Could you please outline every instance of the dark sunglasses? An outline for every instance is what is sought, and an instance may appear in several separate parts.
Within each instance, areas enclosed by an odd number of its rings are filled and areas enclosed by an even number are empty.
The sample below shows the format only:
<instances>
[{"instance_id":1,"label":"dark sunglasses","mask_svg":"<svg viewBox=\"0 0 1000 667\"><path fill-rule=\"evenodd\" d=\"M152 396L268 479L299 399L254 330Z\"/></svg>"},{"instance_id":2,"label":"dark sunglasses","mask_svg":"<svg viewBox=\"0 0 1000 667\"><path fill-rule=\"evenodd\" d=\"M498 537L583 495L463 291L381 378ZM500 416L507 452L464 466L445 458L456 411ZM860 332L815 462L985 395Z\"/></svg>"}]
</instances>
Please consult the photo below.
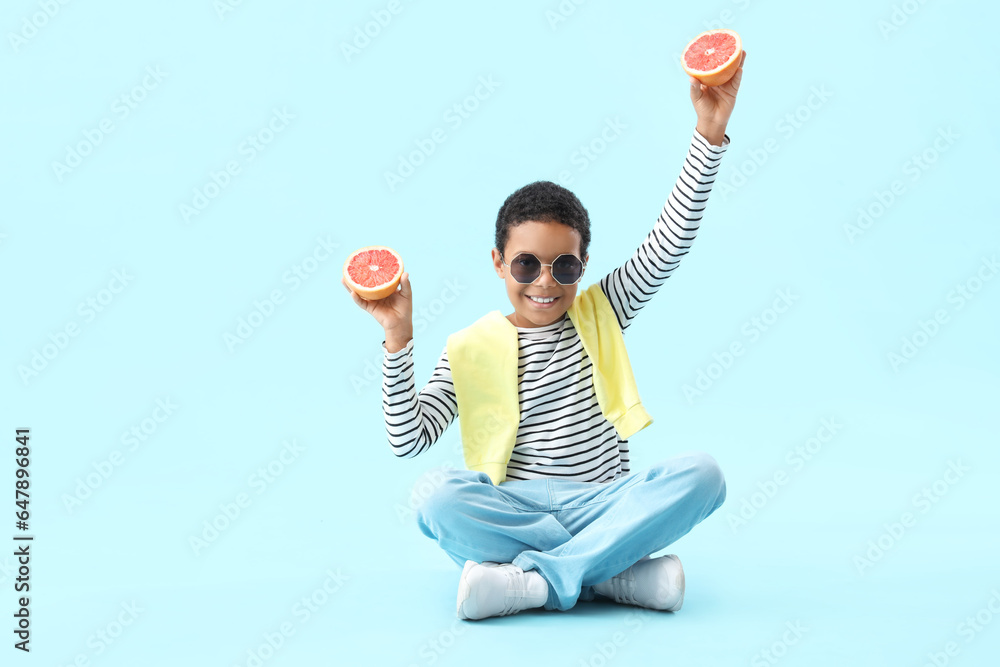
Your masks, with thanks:
<instances>
[{"instance_id":1,"label":"dark sunglasses","mask_svg":"<svg viewBox=\"0 0 1000 667\"><path fill-rule=\"evenodd\" d=\"M550 264L544 264L531 253L520 253L512 259L510 264L505 263L501 254L501 262L507 267L515 281L522 284L531 284L540 277L542 266L548 266L555 281L562 285L574 285L581 279L586 264L572 254L563 254L559 256Z\"/></svg>"}]
</instances>

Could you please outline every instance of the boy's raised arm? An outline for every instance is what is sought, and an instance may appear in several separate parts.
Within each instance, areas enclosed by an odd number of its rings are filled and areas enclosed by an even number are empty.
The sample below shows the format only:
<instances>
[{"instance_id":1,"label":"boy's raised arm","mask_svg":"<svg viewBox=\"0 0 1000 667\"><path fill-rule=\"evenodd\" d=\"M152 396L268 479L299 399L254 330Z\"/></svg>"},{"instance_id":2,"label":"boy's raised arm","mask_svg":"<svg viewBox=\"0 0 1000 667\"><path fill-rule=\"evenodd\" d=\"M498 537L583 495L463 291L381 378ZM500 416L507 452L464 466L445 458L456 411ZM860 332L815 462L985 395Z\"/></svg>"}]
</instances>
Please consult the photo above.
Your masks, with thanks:
<instances>
[{"instance_id":1,"label":"boy's raised arm","mask_svg":"<svg viewBox=\"0 0 1000 667\"><path fill-rule=\"evenodd\" d=\"M393 452L397 457L408 458L420 454L433 444L457 415L457 403L445 350L431 379L420 392L416 392L413 374L412 293L408 272L402 272L399 290L379 301L367 301L351 290L342 278L342 282L356 304L375 318L384 329L385 337L383 344L383 406L388 439Z\"/></svg>"},{"instance_id":2,"label":"boy's raised arm","mask_svg":"<svg viewBox=\"0 0 1000 667\"><path fill-rule=\"evenodd\" d=\"M721 160L728 146L728 141L721 147L708 144L699 132L695 131L679 176L653 228L629 260L602 278L601 286L616 314L620 328L624 331L642 307L646 305L676 268L693 243Z\"/></svg>"},{"instance_id":3,"label":"boy's raised arm","mask_svg":"<svg viewBox=\"0 0 1000 667\"><path fill-rule=\"evenodd\" d=\"M653 229L628 261L602 278L600 283L616 314L620 327L624 332L636 314L651 298L676 268L693 243L722 158L729 144L725 131L732 111L743 72L742 65L746 57L744 51L740 67L730 81L720 86L708 87L691 78L690 95L698 117L696 128L679 176Z\"/></svg>"}]
</instances>

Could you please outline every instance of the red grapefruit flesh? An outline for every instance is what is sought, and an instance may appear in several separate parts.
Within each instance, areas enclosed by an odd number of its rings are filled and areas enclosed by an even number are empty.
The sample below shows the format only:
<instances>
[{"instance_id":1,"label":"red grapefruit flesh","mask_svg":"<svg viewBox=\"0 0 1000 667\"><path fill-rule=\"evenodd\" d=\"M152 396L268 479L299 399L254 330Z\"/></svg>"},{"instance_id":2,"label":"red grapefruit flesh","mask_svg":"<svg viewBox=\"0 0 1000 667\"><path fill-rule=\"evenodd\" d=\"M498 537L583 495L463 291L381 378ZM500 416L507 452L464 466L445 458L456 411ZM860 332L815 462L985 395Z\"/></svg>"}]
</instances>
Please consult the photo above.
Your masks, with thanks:
<instances>
[{"instance_id":1,"label":"red grapefruit flesh","mask_svg":"<svg viewBox=\"0 0 1000 667\"><path fill-rule=\"evenodd\" d=\"M741 37L734 31L727 29L717 29L701 33L687 45L681 58L683 69L689 74L708 86L717 86L728 82L739 68L742 51Z\"/></svg>"},{"instance_id":2,"label":"red grapefruit flesh","mask_svg":"<svg viewBox=\"0 0 1000 667\"><path fill-rule=\"evenodd\" d=\"M400 281L403 270L403 261L396 251L386 246L366 246L355 251L345 261L343 273L346 282L351 289L364 299L373 301L384 299L394 293Z\"/></svg>"}]
</instances>

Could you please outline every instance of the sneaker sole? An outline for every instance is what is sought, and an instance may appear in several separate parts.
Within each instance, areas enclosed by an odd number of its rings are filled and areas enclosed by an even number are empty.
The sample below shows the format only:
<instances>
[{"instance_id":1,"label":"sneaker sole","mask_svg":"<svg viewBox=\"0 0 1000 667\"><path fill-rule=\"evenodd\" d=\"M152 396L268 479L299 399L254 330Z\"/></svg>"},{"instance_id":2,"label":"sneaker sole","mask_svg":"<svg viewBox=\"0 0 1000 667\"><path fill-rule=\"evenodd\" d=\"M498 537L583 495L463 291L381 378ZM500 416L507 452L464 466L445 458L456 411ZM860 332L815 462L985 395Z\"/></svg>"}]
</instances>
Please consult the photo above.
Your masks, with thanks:
<instances>
[{"instance_id":1,"label":"sneaker sole","mask_svg":"<svg viewBox=\"0 0 1000 667\"><path fill-rule=\"evenodd\" d=\"M471 594L471 587L467 580L468 574L474 567L478 565L475 561L469 560L465 563L459 583L456 611L459 619L466 620L476 620L469 617L465 612L463 608L465 603L469 598Z\"/></svg>"},{"instance_id":2,"label":"sneaker sole","mask_svg":"<svg viewBox=\"0 0 1000 667\"><path fill-rule=\"evenodd\" d=\"M668 555L663 558L676 563L676 573L672 573L674 586L679 590L679 599L676 604L664 610L674 612L681 610L683 603L686 583L683 568L679 558L675 555Z\"/></svg>"}]
</instances>

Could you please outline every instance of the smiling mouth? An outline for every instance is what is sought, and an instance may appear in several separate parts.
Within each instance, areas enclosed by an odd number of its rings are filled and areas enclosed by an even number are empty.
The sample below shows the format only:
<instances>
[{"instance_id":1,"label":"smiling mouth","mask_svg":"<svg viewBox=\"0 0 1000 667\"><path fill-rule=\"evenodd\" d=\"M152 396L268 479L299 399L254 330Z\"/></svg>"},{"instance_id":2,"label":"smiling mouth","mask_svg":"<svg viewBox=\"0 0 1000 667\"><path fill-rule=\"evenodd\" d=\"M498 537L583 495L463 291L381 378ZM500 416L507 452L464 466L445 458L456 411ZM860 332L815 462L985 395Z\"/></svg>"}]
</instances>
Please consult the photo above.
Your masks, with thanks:
<instances>
[{"instance_id":1,"label":"smiling mouth","mask_svg":"<svg viewBox=\"0 0 1000 667\"><path fill-rule=\"evenodd\" d=\"M534 303L541 305L545 305L550 304L557 300L560 297L538 297L534 295L526 295L527 298Z\"/></svg>"}]
</instances>

